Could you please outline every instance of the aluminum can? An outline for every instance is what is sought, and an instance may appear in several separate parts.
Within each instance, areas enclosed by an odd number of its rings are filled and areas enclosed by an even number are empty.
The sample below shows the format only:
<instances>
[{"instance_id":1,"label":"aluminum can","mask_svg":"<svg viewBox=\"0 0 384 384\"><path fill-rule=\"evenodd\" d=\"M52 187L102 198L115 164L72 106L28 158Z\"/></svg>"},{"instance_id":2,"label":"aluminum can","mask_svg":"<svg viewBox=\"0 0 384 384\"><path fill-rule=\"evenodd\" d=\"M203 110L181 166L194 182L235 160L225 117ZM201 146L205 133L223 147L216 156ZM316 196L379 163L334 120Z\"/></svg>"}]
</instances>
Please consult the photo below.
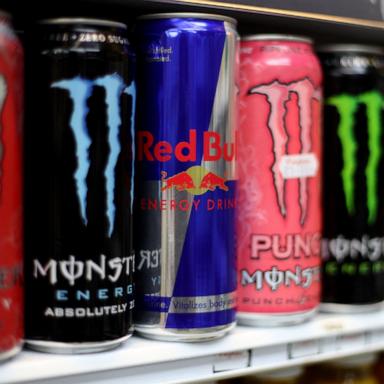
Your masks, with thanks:
<instances>
[{"instance_id":1,"label":"aluminum can","mask_svg":"<svg viewBox=\"0 0 384 384\"><path fill-rule=\"evenodd\" d=\"M84 353L109 349L118 345L132 333L133 285L134 256L131 232L132 228L133 134L136 96L133 75L133 54L126 36L126 25L110 21L87 19L51 19L40 23L30 44L31 53L28 58L27 95L30 101L27 109L26 156L26 336L29 348L56 353Z\"/></svg>"},{"instance_id":2,"label":"aluminum can","mask_svg":"<svg viewBox=\"0 0 384 384\"><path fill-rule=\"evenodd\" d=\"M235 321L236 270L234 233L235 181L236 150L235 145L235 88L237 37L235 20L221 16L205 14L177 14L147 15L139 20L136 30L138 42L138 120L136 164L135 229L137 308L134 326L140 334L151 338L167 340L197 341L220 337L233 328Z\"/></svg>"},{"instance_id":3,"label":"aluminum can","mask_svg":"<svg viewBox=\"0 0 384 384\"><path fill-rule=\"evenodd\" d=\"M319 305L320 295L320 257L322 223L321 194L321 134L322 72L310 40L306 38L282 35L257 35L245 37L241 42L240 65L239 181L237 204L238 262L238 319L241 324L271 326L301 322L313 315Z\"/></svg>"},{"instance_id":4,"label":"aluminum can","mask_svg":"<svg viewBox=\"0 0 384 384\"><path fill-rule=\"evenodd\" d=\"M381 197L384 193L384 181L379 177L384 170L384 138L383 107L384 51L378 47L351 45L329 45L318 48L325 74L324 141L324 200L323 285L322 310L334 312L362 312L381 309L384 298L384 202Z\"/></svg>"},{"instance_id":5,"label":"aluminum can","mask_svg":"<svg viewBox=\"0 0 384 384\"><path fill-rule=\"evenodd\" d=\"M21 348L23 333L23 319L24 315L23 304L23 237L22 232L23 220L22 181L22 131L23 101L23 49L11 26L10 17L6 14L0 11L0 362L16 354Z\"/></svg>"}]
</instances>

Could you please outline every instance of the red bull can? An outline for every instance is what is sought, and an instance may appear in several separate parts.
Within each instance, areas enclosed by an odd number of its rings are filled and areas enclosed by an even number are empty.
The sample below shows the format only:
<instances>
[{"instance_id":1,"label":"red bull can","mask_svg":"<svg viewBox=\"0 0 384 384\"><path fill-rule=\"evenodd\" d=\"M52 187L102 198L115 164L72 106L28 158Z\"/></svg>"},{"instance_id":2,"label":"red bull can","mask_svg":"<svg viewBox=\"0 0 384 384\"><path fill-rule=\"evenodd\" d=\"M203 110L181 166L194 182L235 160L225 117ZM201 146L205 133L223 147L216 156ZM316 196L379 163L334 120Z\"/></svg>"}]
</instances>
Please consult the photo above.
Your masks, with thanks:
<instances>
[{"instance_id":1,"label":"red bull can","mask_svg":"<svg viewBox=\"0 0 384 384\"><path fill-rule=\"evenodd\" d=\"M141 17L136 30L138 38L138 126L137 135L135 217L136 281L136 312L135 327L140 334L150 338L179 341L196 341L218 338L235 326L236 269L234 235L236 145L235 138L235 83L237 42L236 21L219 15L177 13L152 15Z\"/></svg>"},{"instance_id":2,"label":"red bull can","mask_svg":"<svg viewBox=\"0 0 384 384\"><path fill-rule=\"evenodd\" d=\"M321 193L321 132L322 72L310 40L302 37L275 35L257 35L244 38L241 45L239 151L239 177L237 222L238 238L238 296L239 323L251 325L276 325L298 323L312 316L318 307L320 299L320 258L322 224Z\"/></svg>"}]
</instances>

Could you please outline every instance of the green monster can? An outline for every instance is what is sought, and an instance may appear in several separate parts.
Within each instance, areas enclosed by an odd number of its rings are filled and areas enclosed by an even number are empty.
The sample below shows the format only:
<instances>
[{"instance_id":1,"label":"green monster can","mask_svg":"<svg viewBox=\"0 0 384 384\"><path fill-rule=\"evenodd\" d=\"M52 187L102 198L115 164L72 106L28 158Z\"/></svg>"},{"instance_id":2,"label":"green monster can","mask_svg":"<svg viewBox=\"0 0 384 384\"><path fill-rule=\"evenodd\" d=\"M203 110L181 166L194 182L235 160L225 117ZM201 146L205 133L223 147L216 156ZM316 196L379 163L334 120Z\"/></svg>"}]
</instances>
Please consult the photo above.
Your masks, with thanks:
<instances>
[{"instance_id":1,"label":"green monster can","mask_svg":"<svg viewBox=\"0 0 384 384\"><path fill-rule=\"evenodd\" d=\"M322 307L325 311L351 313L379 309L384 298L384 127L383 113L384 103L383 83L384 61L383 51L378 47L351 45L327 45L319 49L325 77L324 142L324 189L323 200L324 206L323 277L323 302Z\"/></svg>"}]
</instances>

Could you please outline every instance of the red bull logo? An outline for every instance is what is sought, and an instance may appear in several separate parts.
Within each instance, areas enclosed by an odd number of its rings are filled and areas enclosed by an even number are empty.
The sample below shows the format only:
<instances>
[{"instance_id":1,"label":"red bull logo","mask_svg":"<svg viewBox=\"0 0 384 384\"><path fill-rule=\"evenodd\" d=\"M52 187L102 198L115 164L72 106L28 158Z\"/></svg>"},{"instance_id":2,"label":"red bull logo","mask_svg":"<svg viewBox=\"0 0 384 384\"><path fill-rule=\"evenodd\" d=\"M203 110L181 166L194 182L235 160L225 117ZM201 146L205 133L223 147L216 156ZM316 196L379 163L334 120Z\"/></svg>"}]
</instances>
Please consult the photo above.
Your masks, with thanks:
<instances>
[{"instance_id":1,"label":"red bull logo","mask_svg":"<svg viewBox=\"0 0 384 384\"><path fill-rule=\"evenodd\" d=\"M140 201L141 210L168 210L189 211L202 209L208 211L234 209L235 205L235 199L232 192L225 196L212 196L206 199L190 198L184 194L176 194L175 192L186 192L193 196L200 196L208 192L219 191L230 192L229 180L233 180L232 169L237 156L235 139L230 143L225 143L222 136L217 132L206 131L201 133L202 137L198 135L197 130L191 129L188 133L188 139L175 144L167 141L156 141L155 137L150 131L139 131L137 137L137 160L149 162L155 166L155 179L158 179L158 168L166 168L164 163L169 161L174 163L201 162L202 165L187 166L180 172L173 174L163 170L160 173L161 190L162 194L160 198L143 197ZM214 171L220 163L220 169L228 169L228 176L225 170L221 170L219 174ZM153 175L150 180L153 181Z\"/></svg>"},{"instance_id":2,"label":"red bull logo","mask_svg":"<svg viewBox=\"0 0 384 384\"><path fill-rule=\"evenodd\" d=\"M162 171L162 177L161 179L163 184L161 190L164 191L174 188L178 191L186 191L194 195L200 195L205 193L208 191L213 191L217 188L226 191L230 190L226 184L226 179L200 166L193 166L187 170L174 175L167 178L167 172Z\"/></svg>"},{"instance_id":3,"label":"red bull logo","mask_svg":"<svg viewBox=\"0 0 384 384\"><path fill-rule=\"evenodd\" d=\"M173 146L170 142L164 140L156 142L153 134L148 131L138 131L138 160L141 161L145 160L150 161L167 162L176 159L181 162L193 162L197 161L197 134L195 129L190 129L188 141L182 141ZM223 159L230 162L236 159L236 143L222 143L222 136L217 132L208 131L203 133L203 146L202 161L217 161Z\"/></svg>"},{"instance_id":4,"label":"red bull logo","mask_svg":"<svg viewBox=\"0 0 384 384\"><path fill-rule=\"evenodd\" d=\"M220 190L228 191L228 187L225 184L225 179L211 172L207 173L201 181L200 188L205 189L205 188L211 191L213 191L217 188L222 189Z\"/></svg>"},{"instance_id":5,"label":"red bull logo","mask_svg":"<svg viewBox=\"0 0 384 384\"><path fill-rule=\"evenodd\" d=\"M160 189L163 191L167 190L174 187L177 191L182 191L196 187L195 186L192 177L186 172L182 172L168 178L168 180L166 177L168 172L162 171L162 180L165 185Z\"/></svg>"}]
</instances>

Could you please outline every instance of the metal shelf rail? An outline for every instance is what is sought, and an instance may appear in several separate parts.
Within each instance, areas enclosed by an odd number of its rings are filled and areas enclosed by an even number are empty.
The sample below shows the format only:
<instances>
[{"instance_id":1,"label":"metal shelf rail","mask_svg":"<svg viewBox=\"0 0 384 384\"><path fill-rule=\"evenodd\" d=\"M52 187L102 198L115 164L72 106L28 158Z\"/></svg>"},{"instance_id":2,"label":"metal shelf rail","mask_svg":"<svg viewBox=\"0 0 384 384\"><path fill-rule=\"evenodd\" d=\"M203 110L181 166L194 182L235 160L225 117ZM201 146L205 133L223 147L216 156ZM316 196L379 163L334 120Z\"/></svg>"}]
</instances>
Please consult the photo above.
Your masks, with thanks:
<instances>
[{"instance_id":1,"label":"metal shelf rail","mask_svg":"<svg viewBox=\"0 0 384 384\"><path fill-rule=\"evenodd\" d=\"M97 354L77 355L53 355L24 351L17 357L0 367L0 384L32 383L47 384L53 383L66 384L79 384L92 383L96 384L147 383L160 384L183 383L198 383L202 381L241 376L251 373L326 360L355 354L384 349L384 310L376 313L353 315L318 315L313 321L297 326L270 328L237 327L231 334L222 339L209 342L192 344L154 341L134 337L116 350Z\"/></svg>"},{"instance_id":2,"label":"metal shelf rail","mask_svg":"<svg viewBox=\"0 0 384 384\"><path fill-rule=\"evenodd\" d=\"M321 1L315 0L293 0L289 1L279 0L177 0L144 0L149 3L158 3L188 6L206 7L227 10L237 12L247 12L280 16L287 16L297 18L303 18L323 21L365 26L377 28L384 28L383 18L384 16L384 1L378 0L360 0L356 1L346 0L325 0ZM125 1L119 0L119 4Z\"/></svg>"}]
</instances>

